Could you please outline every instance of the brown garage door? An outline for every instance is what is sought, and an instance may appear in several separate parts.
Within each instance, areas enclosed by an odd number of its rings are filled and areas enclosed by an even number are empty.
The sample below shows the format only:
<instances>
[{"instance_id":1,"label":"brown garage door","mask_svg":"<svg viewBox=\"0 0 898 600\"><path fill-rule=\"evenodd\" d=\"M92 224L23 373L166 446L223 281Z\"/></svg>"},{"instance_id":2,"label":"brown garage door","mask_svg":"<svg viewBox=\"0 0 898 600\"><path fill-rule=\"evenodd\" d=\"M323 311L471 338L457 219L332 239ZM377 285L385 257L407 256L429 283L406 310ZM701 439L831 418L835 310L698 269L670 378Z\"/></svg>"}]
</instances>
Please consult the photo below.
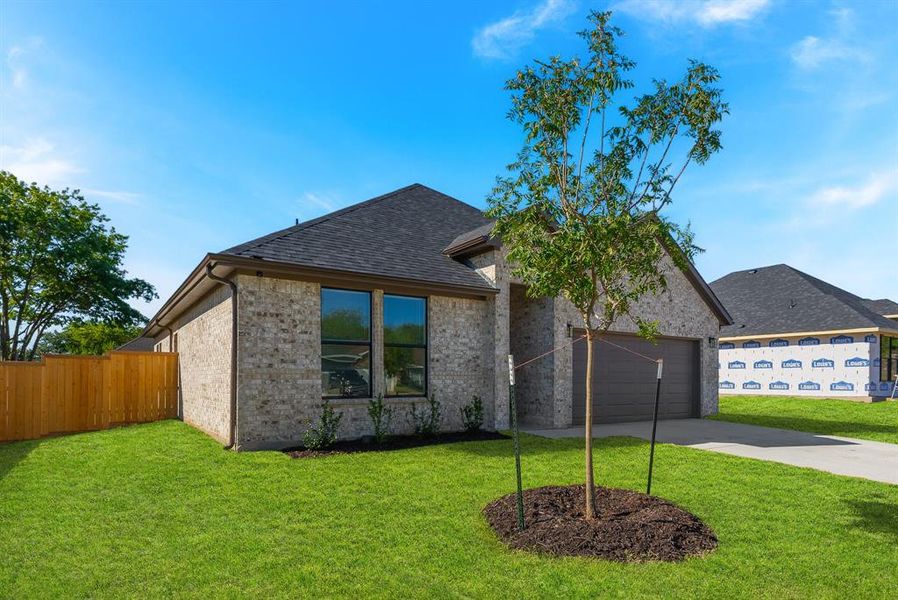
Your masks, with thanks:
<instances>
[{"instance_id":1,"label":"brown garage door","mask_svg":"<svg viewBox=\"0 0 898 600\"><path fill-rule=\"evenodd\" d=\"M655 364L609 344L597 340L595 344L593 379L593 423L608 423L652 419L657 369ZM662 357L664 361L659 413L660 418L685 418L698 416L698 341L672 338L660 338L655 345L637 336L629 335L607 334L604 338L613 343L651 357ZM585 378L587 355L587 345L585 339L573 344L573 423L579 425L585 423ZM579 330L574 335L575 339L584 334Z\"/></svg>"}]
</instances>

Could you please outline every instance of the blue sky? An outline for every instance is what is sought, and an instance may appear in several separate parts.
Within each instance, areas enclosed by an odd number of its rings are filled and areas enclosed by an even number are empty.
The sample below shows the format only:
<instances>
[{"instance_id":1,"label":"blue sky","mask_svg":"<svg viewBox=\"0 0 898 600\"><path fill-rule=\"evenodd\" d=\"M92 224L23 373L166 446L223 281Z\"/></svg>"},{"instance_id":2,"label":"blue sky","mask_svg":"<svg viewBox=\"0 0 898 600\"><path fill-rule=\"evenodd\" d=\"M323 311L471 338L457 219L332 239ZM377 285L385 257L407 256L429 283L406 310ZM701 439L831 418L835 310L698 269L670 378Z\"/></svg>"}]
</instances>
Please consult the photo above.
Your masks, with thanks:
<instances>
[{"instance_id":1,"label":"blue sky","mask_svg":"<svg viewBox=\"0 0 898 600\"><path fill-rule=\"evenodd\" d=\"M0 166L23 178L56 187L78 187L131 239L126 267L157 285L161 300L139 307L150 316L205 254L417 181L481 207L494 181L521 146L521 132L504 118L510 103L502 83L533 58L579 51L578 31L589 8L610 8L626 33L622 49L639 64L632 77L638 81L679 77L690 57L718 66L731 113L724 123L723 151L704 166L689 170L678 187L671 216L693 225L704 252L696 263L709 281L734 270L785 262L863 296L898 298L898 68L898 2L788 2L784 0L623 0L609 4L556 0L498 2L240 3L17 3L0 3Z\"/></svg>"}]
</instances>

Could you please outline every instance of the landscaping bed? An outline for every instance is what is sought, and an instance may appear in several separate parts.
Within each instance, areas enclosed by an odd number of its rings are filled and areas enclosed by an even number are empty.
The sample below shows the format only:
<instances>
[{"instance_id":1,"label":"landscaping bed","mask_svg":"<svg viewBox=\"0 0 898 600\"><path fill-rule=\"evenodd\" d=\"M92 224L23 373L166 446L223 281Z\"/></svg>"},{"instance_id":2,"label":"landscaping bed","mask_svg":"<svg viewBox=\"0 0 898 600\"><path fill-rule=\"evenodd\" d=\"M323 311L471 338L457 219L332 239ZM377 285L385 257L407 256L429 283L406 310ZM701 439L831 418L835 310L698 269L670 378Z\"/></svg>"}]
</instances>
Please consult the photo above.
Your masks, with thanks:
<instances>
[{"instance_id":1,"label":"landscaping bed","mask_svg":"<svg viewBox=\"0 0 898 600\"><path fill-rule=\"evenodd\" d=\"M688 557L703 555L717 548L717 538L712 530L694 515L663 499L624 489L595 487L596 518L588 520L583 515L585 485L549 486L524 491L524 531L518 529L516 494L509 494L487 505L482 512L500 539L510 547L547 555L593 557L621 562L678 561Z\"/></svg>"},{"instance_id":2,"label":"landscaping bed","mask_svg":"<svg viewBox=\"0 0 898 600\"><path fill-rule=\"evenodd\" d=\"M498 432L484 431L475 431L471 432L460 432L442 433L427 437L414 435L392 436L379 444L370 439L339 441L325 449L315 450L300 447L285 449L284 453L294 458L313 458L343 454L400 450L433 445L463 442L498 440L510 439L509 437Z\"/></svg>"}]
</instances>

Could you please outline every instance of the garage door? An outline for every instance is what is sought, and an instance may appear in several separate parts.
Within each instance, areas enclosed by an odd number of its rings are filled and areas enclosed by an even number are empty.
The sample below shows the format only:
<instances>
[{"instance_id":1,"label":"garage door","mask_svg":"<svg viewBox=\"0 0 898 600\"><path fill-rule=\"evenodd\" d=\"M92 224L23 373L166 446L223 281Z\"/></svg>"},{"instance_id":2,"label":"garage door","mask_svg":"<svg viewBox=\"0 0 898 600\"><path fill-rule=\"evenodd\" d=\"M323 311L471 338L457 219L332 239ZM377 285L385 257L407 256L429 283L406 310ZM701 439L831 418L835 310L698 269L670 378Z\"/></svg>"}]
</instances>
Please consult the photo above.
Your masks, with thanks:
<instances>
[{"instance_id":1,"label":"garage door","mask_svg":"<svg viewBox=\"0 0 898 600\"><path fill-rule=\"evenodd\" d=\"M652 419L657 369L655 364L602 341L595 342L593 378L593 423L606 423ZM603 338L610 342L651 357L662 357L664 361L659 413L660 418L685 418L698 416L699 389L698 341L672 338L659 338L656 345L636 336L609 334ZM585 423L585 381L587 354L587 345L585 339L573 344L573 423L579 425ZM585 333L580 330L575 332L575 339Z\"/></svg>"}]
</instances>

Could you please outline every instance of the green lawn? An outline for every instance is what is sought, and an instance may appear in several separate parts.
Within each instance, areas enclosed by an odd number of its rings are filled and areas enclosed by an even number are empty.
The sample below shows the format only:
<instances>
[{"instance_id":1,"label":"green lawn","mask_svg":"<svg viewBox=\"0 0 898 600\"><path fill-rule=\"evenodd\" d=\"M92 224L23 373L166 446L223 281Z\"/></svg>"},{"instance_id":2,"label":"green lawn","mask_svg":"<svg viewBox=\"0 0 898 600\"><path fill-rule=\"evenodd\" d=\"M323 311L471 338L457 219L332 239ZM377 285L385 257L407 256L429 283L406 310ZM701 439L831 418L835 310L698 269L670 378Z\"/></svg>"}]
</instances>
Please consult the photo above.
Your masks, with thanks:
<instances>
[{"instance_id":1,"label":"green lawn","mask_svg":"<svg viewBox=\"0 0 898 600\"><path fill-rule=\"evenodd\" d=\"M721 396L719 412L715 419L763 426L850 437L893 443L898 443L898 402L887 402L865 403L842 400L801 398L781 396Z\"/></svg>"},{"instance_id":2,"label":"green lawn","mask_svg":"<svg viewBox=\"0 0 898 600\"><path fill-rule=\"evenodd\" d=\"M234 454L181 422L169 421L102 432L0 446L0 597L344 597L511 597L898 598L898 487L681 447L658 446L654 491L701 516L719 534L720 548L708 556L677 564L620 564L580 559L552 559L507 551L494 537L479 512L488 501L513 490L512 443L502 440L303 460L272 452ZM548 440L529 436L522 439L524 485L570 484L581 479L583 446L579 440ZM631 439L600 440L597 450L597 476L603 484L642 489L648 445Z\"/></svg>"}]
</instances>

